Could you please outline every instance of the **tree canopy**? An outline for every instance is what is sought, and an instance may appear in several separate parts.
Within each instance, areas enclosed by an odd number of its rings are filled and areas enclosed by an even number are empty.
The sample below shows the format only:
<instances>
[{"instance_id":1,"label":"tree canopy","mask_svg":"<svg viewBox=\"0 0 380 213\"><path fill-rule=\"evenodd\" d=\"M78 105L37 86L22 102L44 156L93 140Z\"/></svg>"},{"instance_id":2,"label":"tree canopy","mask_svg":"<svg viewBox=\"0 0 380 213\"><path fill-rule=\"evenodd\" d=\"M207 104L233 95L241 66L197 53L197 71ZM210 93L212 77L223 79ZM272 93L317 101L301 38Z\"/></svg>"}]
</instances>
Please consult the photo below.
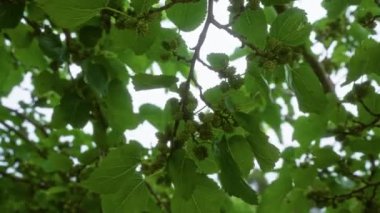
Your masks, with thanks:
<instances>
[{"instance_id":1,"label":"tree canopy","mask_svg":"<svg viewBox=\"0 0 380 213\"><path fill-rule=\"evenodd\" d=\"M380 91L380 45L375 25L380 15L380 3L376 0L323 0L322 5L327 14L312 24L305 11L296 7L293 0L1 0L0 8L0 212L90 212L121 213L164 212L183 213L308 212L312 209L328 212L380 212ZM224 52L212 52L203 57L204 47L212 27L240 42L232 54ZM148 102L136 107L133 91L151 91L160 89L172 94L171 98L160 97L165 104L161 107ZM135 129L146 121L157 130L141 134L156 136L153 147L146 147L139 141L129 139L126 131ZM32 98L32 102L20 101L18 108L7 106L4 101L27 78L32 79L28 90ZM212 88L206 88L198 81L199 67L205 72L219 77ZM215 7L223 2L229 4L225 11L229 21L225 23L215 17ZM184 32L198 32L195 45L190 45L183 37ZM244 68L233 65L236 60L244 61ZM316 44L327 54L316 54ZM292 134L292 141L283 141L286 134Z\"/></svg>"}]
</instances>

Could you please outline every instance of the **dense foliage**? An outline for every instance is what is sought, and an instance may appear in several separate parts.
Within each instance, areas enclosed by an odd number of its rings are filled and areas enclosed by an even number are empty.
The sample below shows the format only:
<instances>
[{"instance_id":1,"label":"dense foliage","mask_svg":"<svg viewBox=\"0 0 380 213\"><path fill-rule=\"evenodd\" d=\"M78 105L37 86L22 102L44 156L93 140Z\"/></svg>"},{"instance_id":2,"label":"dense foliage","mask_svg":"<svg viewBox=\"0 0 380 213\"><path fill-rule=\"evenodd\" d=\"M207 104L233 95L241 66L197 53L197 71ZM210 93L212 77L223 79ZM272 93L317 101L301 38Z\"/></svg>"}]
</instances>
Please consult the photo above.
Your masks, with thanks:
<instances>
[{"instance_id":1,"label":"dense foliage","mask_svg":"<svg viewBox=\"0 0 380 213\"><path fill-rule=\"evenodd\" d=\"M379 164L380 142L380 43L374 39L376 20L380 15L380 2L375 0L324 0L322 4L328 15L310 24L303 10L295 7L293 0L230 0L228 9L229 23L222 23L214 17L214 6L226 0L52 0L0 0L0 94L3 101L23 79L31 77L32 102L21 102L18 109L0 104L0 212L171 212L175 213L254 212L308 212L313 208L329 212L380 212L380 175ZM202 47L212 26L241 42L233 54L215 52L201 58ZM132 90L141 91L154 89L164 89L175 96L166 100L163 108L147 103L134 110ZM146 149L139 141L129 140L124 133L137 128L146 120L158 130L141 134L156 134L155 146ZM197 78L199 64L211 74L217 74L221 80L209 89L203 89ZM294 127L293 142L285 146L273 144L267 135L272 130L282 142L285 125ZM196 46L190 46L180 35L199 29ZM316 43L329 53L319 57L310 49ZM246 65L243 71L231 64L238 59L244 59ZM345 82L332 81L331 77L342 75ZM337 94L335 89L344 87L350 91ZM86 125L91 127L89 131L82 130ZM73 75L73 67L80 72ZM274 181L267 181L270 173Z\"/></svg>"}]
</instances>

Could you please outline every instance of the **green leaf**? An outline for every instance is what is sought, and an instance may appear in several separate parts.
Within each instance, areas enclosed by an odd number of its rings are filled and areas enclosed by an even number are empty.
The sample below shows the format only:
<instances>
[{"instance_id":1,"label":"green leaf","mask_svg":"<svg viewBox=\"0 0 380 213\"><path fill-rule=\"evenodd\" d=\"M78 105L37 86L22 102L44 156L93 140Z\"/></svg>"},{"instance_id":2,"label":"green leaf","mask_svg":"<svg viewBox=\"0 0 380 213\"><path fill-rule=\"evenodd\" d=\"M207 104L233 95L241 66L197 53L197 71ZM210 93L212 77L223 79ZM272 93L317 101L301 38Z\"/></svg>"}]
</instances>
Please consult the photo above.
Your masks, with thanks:
<instances>
[{"instance_id":1,"label":"green leaf","mask_svg":"<svg viewBox=\"0 0 380 213\"><path fill-rule=\"evenodd\" d=\"M378 140L378 137L375 137L371 140L367 140L359 138L350 139L346 141L345 140L345 145L350 148L351 151L354 152L360 152L369 155L378 155L380 152L380 143L379 145L380 140Z\"/></svg>"},{"instance_id":2,"label":"green leaf","mask_svg":"<svg viewBox=\"0 0 380 213\"><path fill-rule=\"evenodd\" d=\"M33 76L33 84L35 88L34 91L35 92L37 96L43 96L50 92L54 91L55 92L59 94L65 93L64 92L65 88L66 89L68 81L64 79L61 79L57 73L52 73L48 71L43 71L37 75Z\"/></svg>"},{"instance_id":3,"label":"green leaf","mask_svg":"<svg viewBox=\"0 0 380 213\"><path fill-rule=\"evenodd\" d=\"M197 184L196 188L191 196L188 200L184 199L178 192L174 192L174 196L171 201L171 209L173 213L204 213L216 213L221 211L221 207L226 198L224 194L213 181L203 176L199 175L196 179Z\"/></svg>"},{"instance_id":4,"label":"green leaf","mask_svg":"<svg viewBox=\"0 0 380 213\"><path fill-rule=\"evenodd\" d=\"M137 33L137 29L128 29L120 30L115 28L111 28L111 32L109 34L107 38L109 41L110 49L119 52L121 52L128 48L132 49L136 55L141 55L147 52L151 47L155 41L159 33L160 29L160 25L159 21L155 20L154 21L148 22L146 28L146 32Z\"/></svg>"},{"instance_id":5,"label":"green leaf","mask_svg":"<svg viewBox=\"0 0 380 213\"><path fill-rule=\"evenodd\" d=\"M350 0L342 0L338 1L330 0L325 0L322 2L322 6L327 10L328 17L332 19L338 18L346 9L349 5L350 7Z\"/></svg>"},{"instance_id":6,"label":"green leaf","mask_svg":"<svg viewBox=\"0 0 380 213\"><path fill-rule=\"evenodd\" d=\"M152 61L149 59L148 59L146 55L137 55L130 49L125 49L124 51L119 53L119 57L121 61L122 61L131 68L134 73L145 73L145 72L151 65Z\"/></svg>"},{"instance_id":7,"label":"green leaf","mask_svg":"<svg viewBox=\"0 0 380 213\"><path fill-rule=\"evenodd\" d=\"M47 14L53 21L53 22L61 27L66 28L74 28L82 24L98 14L100 10L104 8L108 1L106 0L82 0L78 1L76 0L67 0L63 1L59 0L38 0L37 3Z\"/></svg>"},{"instance_id":8,"label":"green leaf","mask_svg":"<svg viewBox=\"0 0 380 213\"><path fill-rule=\"evenodd\" d=\"M295 187L299 188L303 188L305 189L311 185L316 179L317 175L317 169L314 167L316 166L308 165L310 166L298 167L293 169L291 173L294 183Z\"/></svg>"},{"instance_id":9,"label":"green leaf","mask_svg":"<svg viewBox=\"0 0 380 213\"><path fill-rule=\"evenodd\" d=\"M268 137L263 133L258 131L256 134L252 134L247 137L247 140L250 144L255 157L260 167L264 172L272 170L274 168L275 164L279 159L280 155L279 151L275 146L268 142Z\"/></svg>"},{"instance_id":10,"label":"green leaf","mask_svg":"<svg viewBox=\"0 0 380 213\"><path fill-rule=\"evenodd\" d=\"M253 167L253 154L250 148L249 144L243 136L238 135L234 135L228 139L227 144L228 148L230 152L231 156L238 166L241 173L243 177L247 177Z\"/></svg>"},{"instance_id":11,"label":"green leaf","mask_svg":"<svg viewBox=\"0 0 380 213\"><path fill-rule=\"evenodd\" d=\"M151 10L151 6L159 2L157 1L159 0L131 0L130 6L132 6L137 14L145 13L145 12L149 11L150 8Z\"/></svg>"},{"instance_id":12,"label":"green leaf","mask_svg":"<svg viewBox=\"0 0 380 213\"><path fill-rule=\"evenodd\" d=\"M114 80L109 83L108 88L108 92L105 98L105 104L103 108L106 118L108 121L110 126L116 130L120 131L124 131L126 129L132 129L136 127L138 123L137 117L133 112L132 100L130 95L125 86L120 80Z\"/></svg>"},{"instance_id":13,"label":"green leaf","mask_svg":"<svg viewBox=\"0 0 380 213\"><path fill-rule=\"evenodd\" d=\"M173 6L168 9L167 11L167 15L170 21L172 21L180 30L188 32L193 30L199 26L203 21L206 15L207 11L207 1L205 0L198 0L200 1L191 2L177 3ZM170 4L173 0L166 0L166 4Z\"/></svg>"},{"instance_id":14,"label":"green leaf","mask_svg":"<svg viewBox=\"0 0 380 213\"><path fill-rule=\"evenodd\" d=\"M228 147L228 144L224 136L218 143L216 149L216 154L219 164L220 168L220 172L219 177L221 183L224 190L229 194L240 198L246 202L252 204L257 204L258 201L256 192L249 186L241 176L241 173L239 168L234 160Z\"/></svg>"},{"instance_id":15,"label":"green leaf","mask_svg":"<svg viewBox=\"0 0 380 213\"><path fill-rule=\"evenodd\" d=\"M246 38L248 42L249 42L262 49L265 47L268 33L267 30L267 24L265 15L262 9L253 10L247 9L238 16L238 17L234 22L232 26L232 29Z\"/></svg>"},{"instance_id":16,"label":"green leaf","mask_svg":"<svg viewBox=\"0 0 380 213\"><path fill-rule=\"evenodd\" d=\"M22 17L24 10L25 5L25 1L1 1L0 4L0 29L5 28L12 28L16 27L19 23Z\"/></svg>"},{"instance_id":17,"label":"green leaf","mask_svg":"<svg viewBox=\"0 0 380 213\"><path fill-rule=\"evenodd\" d=\"M306 193L304 189L295 188L289 192L284 199L281 206L280 211L280 212L284 213L293 212L309 212L311 205L312 207L312 202L311 200L307 198L307 191Z\"/></svg>"},{"instance_id":18,"label":"green leaf","mask_svg":"<svg viewBox=\"0 0 380 213\"><path fill-rule=\"evenodd\" d=\"M267 100L271 100L271 91L268 84L263 75L263 70L259 65L257 60L255 60L247 64L247 68L246 72L250 75L245 75L245 86L248 92L249 92L254 95L260 94L263 97Z\"/></svg>"},{"instance_id":19,"label":"green leaf","mask_svg":"<svg viewBox=\"0 0 380 213\"><path fill-rule=\"evenodd\" d=\"M107 156L103 159L98 167L91 174L89 178L81 184L90 190L98 193L105 194L115 193L121 190L121 186L125 183L129 184L134 183L135 179L136 168L138 164L141 160L144 150L140 144L136 143L130 143L116 149L110 151ZM128 178L132 178L128 180Z\"/></svg>"},{"instance_id":20,"label":"green leaf","mask_svg":"<svg viewBox=\"0 0 380 213\"><path fill-rule=\"evenodd\" d=\"M16 68L13 63L13 59L9 53L3 48L0 45L0 96L6 95L11 91L14 86L20 82L21 82L23 76L21 70Z\"/></svg>"},{"instance_id":21,"label":"green leaf","mask_svg":"<svg viewBox=\"0 0 380 213\"><path fill-rule=\"evenodd\" d=\"M141 74L137 74L133 77L133 81L134 87L136 91L152 89L161 88L169 88L173 86L178 80L175 76L163 75L159 75Z\"/></svg>"},{"instance_id":22,"label":"green leaf","mask_svg":"<svg viewBox=\"0 0 380 213\"><path fill-rule=\"evenodd\" d=\"M98 158L100 154L99 149L90 149L80 154L80 157L79 155L78 159L82 164L88 165L92 163Z\"/></svg>"},{"instance_id":23,"label":"green leaf","mask_svg":"<svg viewBox=\"0 0 380 213\"><path fill-rule=\"evenodd\" d=\"M293 188L291 179L288 177L281 177L281 176L269 186L266 188L262 196L262 199L258 207L257 212L259 213L276 212L280 212L281 210L281 205L286 196L291 189Z\"/></svg>"},{"instance_id":24,"label":"green leaf","mask_svg":"<svg viewBox=\"0 0 380 213\"><path fill-rule=\"evenodd\" d=\"M380 73L378 69L380 66L380 61L377 56L380 54L380 43L376 42L377 41L370 39L366 39L368 40L364 40L361 44L356 50L354 55L351 59L348 65L349 73L348 71L347 78L347 83L348 83L355 80L361 76L366 74L375 73L380 76Z\"/></svg>"},{"instance_id":25,"label":"green leaf","mask_svg":"<svg viewBox=\"0 0 380 213\"><path fill-rule=\"evenodd\" d=\"M304 116L299 117L295 122L293 126L294 126L294 128L293 139L297 140L300 144L302 146L308 147L309 144L314 140L321 138L324 134L326 130L327 126L327 120L322 116L321 116L314 114L310 114L308 117Z\"/></svg>"},{"instance_id":26,"label":"green leaf","mask_svg":"<svg viewBox=\"0 0 380 213\"><path fill-rule=\"evenodd\" d=\"M122 175L123 179L121 180L117 178L120 182L114 182L114 185L120 189L117 193L111 194L105 194L101 196L103 209L103 213L126 212L137 213L150 211L155 212L153 209L155 204L147 187L145 182L140 175L135 174L127 173L129 175Z\"/></svg>"},{"instance_id":27,"label":"green leaf","mask_svg":"<svg viewBox=\"0 0 380 213\"><path fill-rule=\"evenodd\" d=\"M58 172L56 171L66 172L70 170L73 164L69 157L63 154L55 152L50 152L47 159L46 160L42 165L43 169L47 172Z\"/></svg>"},{"instance_id":28,"label":"green leaf","mask_svg":"<svg viewBox=\"0 0 380 213\"><path fill-rule=\"evenodd\" d=\"M51 58L51 59L60 61L63 60L65 53L65 49L58 35L48 31L41 34L38 37L39 46L44 54Z\"/></svg>"},{"instance_id":29,"label":"green leaf","mask_svg":"<svg viewBox=\"0 0 380 213\"><path fill-rule=\"evenodd\" d=\"M304 112L311 112L319 114L323 111L327 103L327 100L323 90L322 86L317 77L309 66L303 63L299 68L292 70L292 80L293 85L300 109Z\"/></svg>"},{"instance_id":30,"label":"green leaf","mask_svg":"<svg viewBox=\"0 0 380 213\"><path fill-rule=\"evenodd\" d=\"M317 148L312 151L314 158L315 166L319 168L325 168L329 166L334 165L340 158L338 154L334 152L331 146L325 146L327 147Z\"/></svg>"},{"instance_id":31,"label":"green leaf","mask_svg":"<svg viewBox=\"0 0 380 213\"><path fill-rule=\"evenodd\" d=\"M48 65L43 52L40 48L37 41L34 39L28 47L20 49L20 48L15 49L15 55L22 65L26 67L27 68L37 68L41 70L44 70Z\"/></svg>"},{"instance_id":32,"label":"green leaf","mask_svg":"<svg viewBox=\"0 0 380 213\"><path fill-rule=\"evenodd\" d=\"M24 48L28 47L31 43L33 38L32 32L32 28L30 26L23 24L19 24L16 28L7 30L5 30L5 32L10 38L13 46L17 47L18 48Z\"/></svg>"},{"instance_id":33,"label":"green leaf","mask_svg":"<svg viewBox=\"0 0 380 213\"><path fill-rule=\"evenodd\" d=\"M102 36L102 28L101 28L98 26L85 26L81 28L80 29L78 34L79 40L84 46L88 47L92 47L96 46L96 45Z\"/></svg>"},{"instance_id":34,"label":"green leaf","mask_svg":"<svg viewBox=\"0 0 380 213\"><path fill-rule=\"evenodd\" d=\"M55 107L52 118L53 126L60 127L64 127L66 123L71 125L76 128L83 128L88 121L90 117L89 112L90 108L89 104L79 97L76 93L72 92L66 92L61 99L61 104Z\"/></svg>"},{"instance_id":35,"label":"green leaf","mask_svg":"<svg viewBox=\"0 0 380 213\"><path fill-rule=\"evenodd\" d=\"M140 117L152 124L152 125L160 131L164 131L167 124L170 120L167 119L167 117L166 112L157 106L152 104L142 104L139 109L139 113Z\"/></svg>"},{"instance_id":36,"label":"green leaf","mask_svg":"<svg viewBox=\"0 0 380 213\"><path fill-rule=\"evenodd\" d=\"M223 53L210 53L209 55L208 53L207 59L211 66L212 67L216 70L222 70L228 67L229 61L229 56Z\"/></svg>"},{"instance_id":37,"label":"green leaf","mask_svg":"<svg viewBox=\"0 0 380 213\"><path fill-rule=\"evenodd\" d=\"M124 63L119 60L115 55L111 54L106 54L109 52L106 52L102 55L96 56L94 59L96 62L101 64L107 71L111 79L119 80L120 81L126 83L128 83L129 77L129 75Z\"/></svg>"},{"instance_id":38,"label":"green leaf","mask_svg":"<svg viewBox=\"0 0 380 213\"><path fill-rule=\"evenodd\" d=\"M292 8L287 10L279 15L277 17L272 24L270 31L270 36L274 37L285 44L292 46L296 46L300 45L304 43L308 40L311 29L311 25L308 23L306 15L304 11L296 8Z\"/></svg>"},{"instance_id":39,"label":"green leaf","mask_svg":"<svg viewBox=\"0 0 380 213\"><path fill-rule=\"evenodd\" d=\"M221 103L222 103L224 95L220 87L221 86L215 86L205 91L204 94L203 94L208 103L209 103L213 106L216 107Z\"/></svg>"},{"instance_id":40,"label":"green leaf","mask_svg":"<svg viewBox=\"0 0 380 213\"><path fill-rule=\"evenodd\" d=\"M261 0L261 1L265 6L274 5L280 5L289 3L295 1L293 0Z\"/></svg>"},{"instance_id":41,"label":"green leaf","mask_svg":"<svg viewBox=\"0 0 380 213\"><path fill-rule=\"evenodd\" d=\"M214 174L220 171L219 170L218 164L216 161L215 155L213 151L213 148L211 144L207 144L201 145L207 150L207 154L208 156L204 159L198 159L198 158L194 152L194 148L195 149L200 146L191 142L186 148L187 152L191 158L195 163L197 166L197 171L198 173L207 174Z\"/></svg>"},{"instance_id":42,"label":"green leaf","mask_svg":"<svg viewBox=\"0 0 380 213\"><path fill-rule=\"evenodd\" d=\"M87 84L95 91L101 96L103 96L106 94L109 81L109 77L107 71L103 65L92 61L86 61L82 66L82 67L84 74L84 79Z\"/></svg>"},{"instance_id":43,"label":"green leaf","mask_svg":"<svg viewBox=\"0 0 380 213\"><path fill-rule=\"evenodd\" d=\"M186 158L184 150L180 150L175 152L169 160L168 167L168 171L171 178L174 184L175 188L175 193L182 197L183 199L187 200L191 197L196 186L197 173L196 172L196 166L192 160Z\"/></svg>"}]
</instances>

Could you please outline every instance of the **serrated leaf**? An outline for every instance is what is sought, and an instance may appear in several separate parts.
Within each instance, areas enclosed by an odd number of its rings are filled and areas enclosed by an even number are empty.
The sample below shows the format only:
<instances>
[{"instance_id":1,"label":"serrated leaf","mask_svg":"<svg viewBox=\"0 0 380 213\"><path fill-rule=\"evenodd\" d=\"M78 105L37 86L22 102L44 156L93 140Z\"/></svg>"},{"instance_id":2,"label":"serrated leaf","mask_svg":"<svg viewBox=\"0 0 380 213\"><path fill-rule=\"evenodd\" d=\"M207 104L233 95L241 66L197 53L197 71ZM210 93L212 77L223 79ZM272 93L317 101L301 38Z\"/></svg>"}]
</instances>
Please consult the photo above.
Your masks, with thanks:
<instances>
[{"instance_id":1,"label":"serrated leaf","mask_svg":"<svg viewBox=\"0 0 380 213\"><path fill-rule=\"evenodd\" d=\"M5 49L0 46L0 96L5 95L7 95L12 89L12 88L22 80L22 72L14 66L13 62L13 58L11 56Z\"/></svg>"},{"instance_id":2,"label":"serrated leaf","mask_svg":"<svg viewBox=\"0 0 380 213\"><path fill-rule=\"evenodd\" d=\"M314 140L321 138L325 132L327 127L327 120L322 116L321 116L314 114L310 114L308 117L304 116L299 117L295 122L293 126L294 126L294 128L293 139L297 140L300 144L302 146L306 146L306 147Z\"/></svg>"},{"instance_id":3,"label":"serrated leaf","mask_svg":"<svg viewBox=\"0 0 380 213\"><path fill-rule=\"evenodd\" d=\"M207 101L207 102L216 107L222 102L224 94L221 89L220 86L215 86L205 91L203 95Z\"/></svg>"},{"instance_id":4,"label":"serrated leaf","mask_svg":"<svg viewBox=\"0 0 380 213\"><path fill-rule=\"evenodd\" d=\"M105 98L105 104L103 108L106 118L108 121L110 126L115 129L122 132L126 129L133 129L138 125L138 121L136 116L133 112L132 100L130 95L123 82L118 80L114 80L109 83L108 88L108 92Z\"/></svg>"},{"instance_id":5,"label":"serrated leaf","mask_svg":"<svg viewBox=\"0 0 380 213\"><path fill-rule=\"evenodd\" d=\"M345 11L348 6L350 6L350 0L342 0L338 1L330 0L325 0L322 2L322 6L327 10L328 17L332 19L334 19L338 17Z\"/></svg>"},{"instance_id":6,"label":"serrated leaf","mask_svg":"<svg viewBox=\"0 0 380 213\"><path fill-rule=\"evenodd\" d=\"M16 27L19 23L22 17L24 10L25 5L25 1L1 1L0 4L0 29L5 28L12 28Z\"/></svg>"},{"instance_id":7,"label":"serrated leaf","mask_svg":"<svg viewBox=\"0 0 380 213\"><path fill-rule=\"evenodd\" d=\"M98 14L100 10L104 8L108 1L106 0L79 0L81 1L73 0L38 0L37 2L40 7L48 14L55 24L59 25L60 27L67 28L74 28L82 24Z\"/></svg>"},{"instance_id":8,"label":"serrated leaf","mask_svg":"<svg viewBox=\"0 0 380 213\"><path fill-rule=\"evenodd\" d=\"M111 194L105 194L101 195L103 212L105 213L132 212L130 213L150 212L154 212L154 206L157 210L157 207L153 200L144 180L142 179L141 175L134 174L130 174L127 176L122 176L125 178L118 184L120 189L117 193Z\"/></svg>"},{"instance_id":9,"label":"serrated leaf","mask_svg":"<svg viewBox=\"0 0 380 213\"><path fill-rule=\"evenodd\" d=\"M220 169L219 178L223 188L228 194L235 196L240 198L246 202L252 204L257 204L258 201L256 192L251 188L241 176L241 173L239 169L231 155L231 152L229 151L227 142L224 136L217 144L216 151L216 155L219 163Z\"/></svg>"},{"instance_id":10,"label":"serrated leaf","mask_svg":"<svg viewBox=\"0 0 380 213\"><path fill-rule=\"evenodd\" d=\"M175 76L163 75L159 75L141 74L137 74L133 77L133 81L134 87L136 91L160 88L169 88L173 86L178 80Z\"/></svg>"},{"instance_id":11,"label":"serrated leaf","mask_svg":"<svg viewBox=\"0 0 380 213\"><path fill-rule=\"evenodd\" d=\"M292 70L292 80L293 85L300 109L304 112L311 112L319 114L323 111L327 103L326 97L323 91L323 88L318 78L309 66L303 63L299 68Z\"/></svg>"},{"instance_id":12,"label":"serrated leaf","mask_svg":"<svg viewBox=\"0 0 380 213\"><path fill-rule=\"evenodd\" d=\"M232 29L246 38L248 42L249 42L260 48L264 48L266 44L268 31L267 33L267 24L265 15L262 9L253 10L249 9L245 9L238 17L234 22L232 26Z\"/></svg>"},{"instance_id":13,"label":"serrated leaf","mask_svg":"<svg viewBox=\"0 0 380 213\"><path fill-rule=\"evenodd\" d=\"M314 166L310 165L306 167L300 167L294 168L294 169L291 173L295 187L300 188L305 188L305 189L311 185L313 183L317 176L317 170Z\"/></svg>"},{"instance_id":14,"label":"serrated leaf","mask_svg":"<svg viewBox=\"0 0 380 213\"><path fill-rule=\"evenodd\" d=\"M250 144L255 157L260 167L264 172L272 170L274 168L275 164L279 159L280 155L279 151L275 146L268 142L268 138L265 134L260 131L259 130L256 134L252 134L247 137L247 140Z\"/></svg>"},{"instance_id":15,"label":"serrated leaf","mask_svg":"<svg viewBox=\"0 0 380 213\"><path fill-rule=\"evenodd\" d=\"M310 209L313 204L311 200L307 198L307 192L303 189L295 188L289 192L282 203L281 208L281 213L296 212L309 212Z\"/></svg>"},{"instance_id":16,"label":"serrated leaf","mask_svg":"<svg viewBox=\"0 0 380 213\"><path fill-rule=\"evenodd\" d=\"M61 99L61 104L55 107L54 110L52 120L53 126L59 127L63 127L67 124L71 124L74 128L82 128L88 121L90 117L89 112L90 108L89 104L82 99L76 94L73 92L66 92Z\"/></svg>"},{"instance_id":17,"label":"serrated leaf","mask_svg":"<svg viewBox=\"0 0 380 213\"><path fill-rule=\"evenodd\" d=\"M295 8L291 8L277 16L271 26L270 32L270 36L275 38L287 45L294 46L300 45L304 43L308 40L311 29L311 25L308 23L306 15L304 11L300 9Z\"/></svg>"},{"instance_id":18,"label":"serrated leaf","mask_svg":"<svg viewBox=\"0 0 380 213\"><path fill-rule=\"evenodd\" d=\"M286 196L291 189L293 188L291 179L288 177L283 177L279 176L281 177L275 181L269 186L266 188L262 196L262 199L258 207L257 212L259 213L276 212L280 212L281 210L281 205Z\"/></svg>"},{"instance_id":19,"label":"serrated leaf","mask_svg":"<svg viewBox=\"0 0 380 213\"><path fill-rule=\"evenodd\" d=\"M79 40L84 46L88 47L92 47L96 46L96 45L101 37L102 37L102 28L101 28L98 26L85 26L81 28L80 29L78 33Z\"/></svg>"},{"instance_id":20,"label":"serrated leaf","mask_svg":"<svg viewBox=\"0 0 380 213\"><path fill-rule=\"evenodd\" d=\"M185 153L184 149L179 151L175 152L169 160L168 167L168 171L171 178L174 184L175 188L175 192L184 199L187 200L191 197L196 186L197 173L196 172L196 166L193 161L185 157Z\"/></svg>"},{"instance_id":21,"label":"serrated leaf","mask_svg":"<svg viewBox=\"0 0 380 213\"><path fill-rule=\"evenodd\" d=\"M87 84L98 94L101 96L103 96L106 94L109 81L109 77L107 71L103 65L99 63L95 63L92 61L86 61L82 66L82 67L84 74L84 79Z\"/></svg>"},{"instance_id":22,"label":"serrated leaf","mask_svg":"<svg viewBox=\"0 0 380 213\"><path fill-rule=\"evenodd\" d=\"M179 193L175 193L171 201L171 208L172 212L189 213L211 213L216 212L214 213L220 212L224 201L226 198L224 194L213 181L203 176L199 175L196 180L197 184L196 188L191 196L188 200L184 199Z\"/></svg>"},{"instance_id":23,"label":"serrated leaf","mask_svg":"<svg viewBox=\"0 0 380 213\"><path fill-rule=\"evenodd\" d=\"M50 152L47 159L43 162L42 167L46 172L55 172L59 171L66 172L70 170L72 166L72 162L69 157L63 154L52 151L54 152Z\"/></svg>"},{"instance_id":24,"label":"serrated leaf","mask_svg":"<svg viewBox=\"0 0 380 213\"><path fill-rule=\"evenodd\" d=\"M119 191L121 186L125 182L129 184L134 181L134 177L132 180L125 180L129 177L133 177L136 172L135 170L142 157L144 150L140 144L136 143L131 143L110 151L106 157L101 162L98 168L96 168L89 178L81 184L90 190L98 193L105 194L115 193Z\"/></svg>"},{"instance_id":25,"label":"serrated leaf","mask_svg":"<svg viewBox=\"0 0 380 213\"><path fill-rule=\"evenodd\" d=\"M96 56L94 60L99 63L102 64L109 74L110 78L113 79L118 80L125 83L128 83L129 77L129 75L124 63L119 60L115 55L109 54L104 54L102 55Z\"/></svg>"},{"instance_id":26,"label":"serrated leaf","mask_svg":"<svg viewBox=\"0 0 380 213\"><path fill-rule=\"evenodd\" d=\"M167 123L170 121L166 119L167 117L167 115L165 115L166 112L157 106L152 104L142 104L139 109L139 113L141 118L146 120L150 123L156 128L160 131L164 131Z\"/></svg>"},{"instance_id":27,"label":"serrated leaf","mask_svg":"<svg viewBox=\"0 0 380 213\"><path fill-rule=\"evenodd\" d=\"M331 146L325 146L327 147L317 148L312 151L314 158L315 166L319 168L325 168L329 166L334 165L340 158L338 154L336 153L335 152Z\"/></svg>"},{"instance_id":28,"label":"serrated leaf","mask_svg":"<svg viewBox=\"0 0 380 213\"><path fill-rule=\"evenodd\" d=\"M223 53L211 53L207 55L207 59L211 66L212 67L216 70L221 70L226 69L229 63L229 59L228 55L227 55Z\"/></svg>"},{"instance_id":29,"label":"serrated leaf","mask_svg":"<svg viewBox=\"0 0 380 213\"><path fill-rule=\"evenodd\" d=\"M58 60L59 61L63 60L63 59L65 55L65 49L58 35L55 34L51 32L45 32L41 34L38 37L39 46L43 53L47 56L54 60Z\"/></svg>"},{"instance_id":30,"label":"serrated leaf","mask_svg":"<svg viewBox=\"0 0 380 213\"><path fill-rule=\"evenodd\" d=\"M228 148L234 161L236 162L243 177L247 177L253 167L253 154L250 148L250 146L244 137L239 135L235 135L231 137L229 137L227 142L228 144Z\"/></svg>"},{"instance_id":31,"label":"serrated leaf","mask_svg":"<svg viewBox=\"0 0 380 213\"><path fill-rule=\"evenodd\" d=\"M198 0L200 1L191 2L177 3L173 6L168 9L167 11L167 15L170 21L172 21L180 30L188 32L193 30L199 26L203 21L206 15L207 11L207 1L205 0ZM166 0L166 4L168 4L174 0Z\"/></svg>"},{"instance_id":32,"label":"serrated leaf","mask_svg":"<svg viewBox=\"0 0 380 213\"><path fill-rule=\"evenodd\" d=\"M366 39L368 40L364 40L361 44L356 50L354 55L351 59L348 65L349 73L348 71L347 78L347 83L348 83L355 80L361 76L366 74L375 73L378 75L380 75L379 69L380 65L380 61L377 56L380 55L380 43L377 42L371 39Z\"/></svg>"},{"instance_id":33,"label":"serrated leaf","mask_svg":"<svg viewBox=\"0 0 380 213\"><path fill-rule=\"evenodd\" d=\"M31 43L33 38L32 31L33 30L30 26L23 24L19 24L16 28L12 29L4 30L4 31L10 38L12 42L12 45L18 48L27 48Z\"/></svg>"},{"instance_id":34,"label":"serrated leaf","mask_svg":"<svg viewBox=\"0 0 380 213\"><path fill-rule=\"evenodd\" d=\"M15 55L22 65L26 67L27 68L37 68L41 70L44 70L48 65L48 64L44 56L44 54L40 48L37 41L34 39L30 45L28 47L20 49L19 48L15 49Z\"/></svg>"}]
</instances>

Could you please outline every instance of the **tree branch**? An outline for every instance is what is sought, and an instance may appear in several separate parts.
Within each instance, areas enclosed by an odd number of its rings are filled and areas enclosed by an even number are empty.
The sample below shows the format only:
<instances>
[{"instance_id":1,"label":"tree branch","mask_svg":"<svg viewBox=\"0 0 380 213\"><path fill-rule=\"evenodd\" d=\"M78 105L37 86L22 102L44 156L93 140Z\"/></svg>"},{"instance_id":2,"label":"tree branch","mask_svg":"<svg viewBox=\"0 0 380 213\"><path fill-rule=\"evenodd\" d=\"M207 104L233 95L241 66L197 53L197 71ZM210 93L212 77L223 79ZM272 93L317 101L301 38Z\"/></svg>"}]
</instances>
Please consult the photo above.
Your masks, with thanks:
<instances>
[{"instance_id":1,"label":"tree branch","mask_svg":"<svg viewBox=\"0 0 380 213\"><path fill-rule=\"evenodd\" d=\"M208 0L208 11L206 19L202 30L199 36L198 41L195 47L193 48L194 52L192 58L190 62L190 67L188 76L185 83L185 88L184 94L181 101L180 108L181 112L186 112L186 106L187 104L190 91L190 85L192 81L193 81L201 92L201 88L200 86L197 82L195 78L195 66L200 54L201 48L206 38L209 27L212 22L213 18L214 20L213 13L213 1L215 0ZM175 136L181 119L177 119L175 122L172 137L173 139Z\"/></svg>"},{"instance_id":2,"label":"tree branch","mask_svg":"<svg viewBox=\"0 0 380 213\"><path fill-rule=\"evenodd\" d=\"M314 55L313 53L312 53L304 46L302 50L302 54L305 60L311 67L314 72L317 76L319 80L323 87L325 93L330 93L335 94L334 87L334 85L328 76L327 76L325 71L322 65L321 64Z\"/></svg>"},{"instance_id":3,"label":"tree branch","mask_svg":"<svg viewBox=\"0 0 380 213\"><path fill-rule=\"evenodd\" d=\"M154 198L158 206L159 205L161 208L161 209L168 213L172 212L171 211L169 206L164 203L154 191L150 184L145 181L146 182L144 182L147 188L150 193Z\"/></svg>"}]
</instances>

